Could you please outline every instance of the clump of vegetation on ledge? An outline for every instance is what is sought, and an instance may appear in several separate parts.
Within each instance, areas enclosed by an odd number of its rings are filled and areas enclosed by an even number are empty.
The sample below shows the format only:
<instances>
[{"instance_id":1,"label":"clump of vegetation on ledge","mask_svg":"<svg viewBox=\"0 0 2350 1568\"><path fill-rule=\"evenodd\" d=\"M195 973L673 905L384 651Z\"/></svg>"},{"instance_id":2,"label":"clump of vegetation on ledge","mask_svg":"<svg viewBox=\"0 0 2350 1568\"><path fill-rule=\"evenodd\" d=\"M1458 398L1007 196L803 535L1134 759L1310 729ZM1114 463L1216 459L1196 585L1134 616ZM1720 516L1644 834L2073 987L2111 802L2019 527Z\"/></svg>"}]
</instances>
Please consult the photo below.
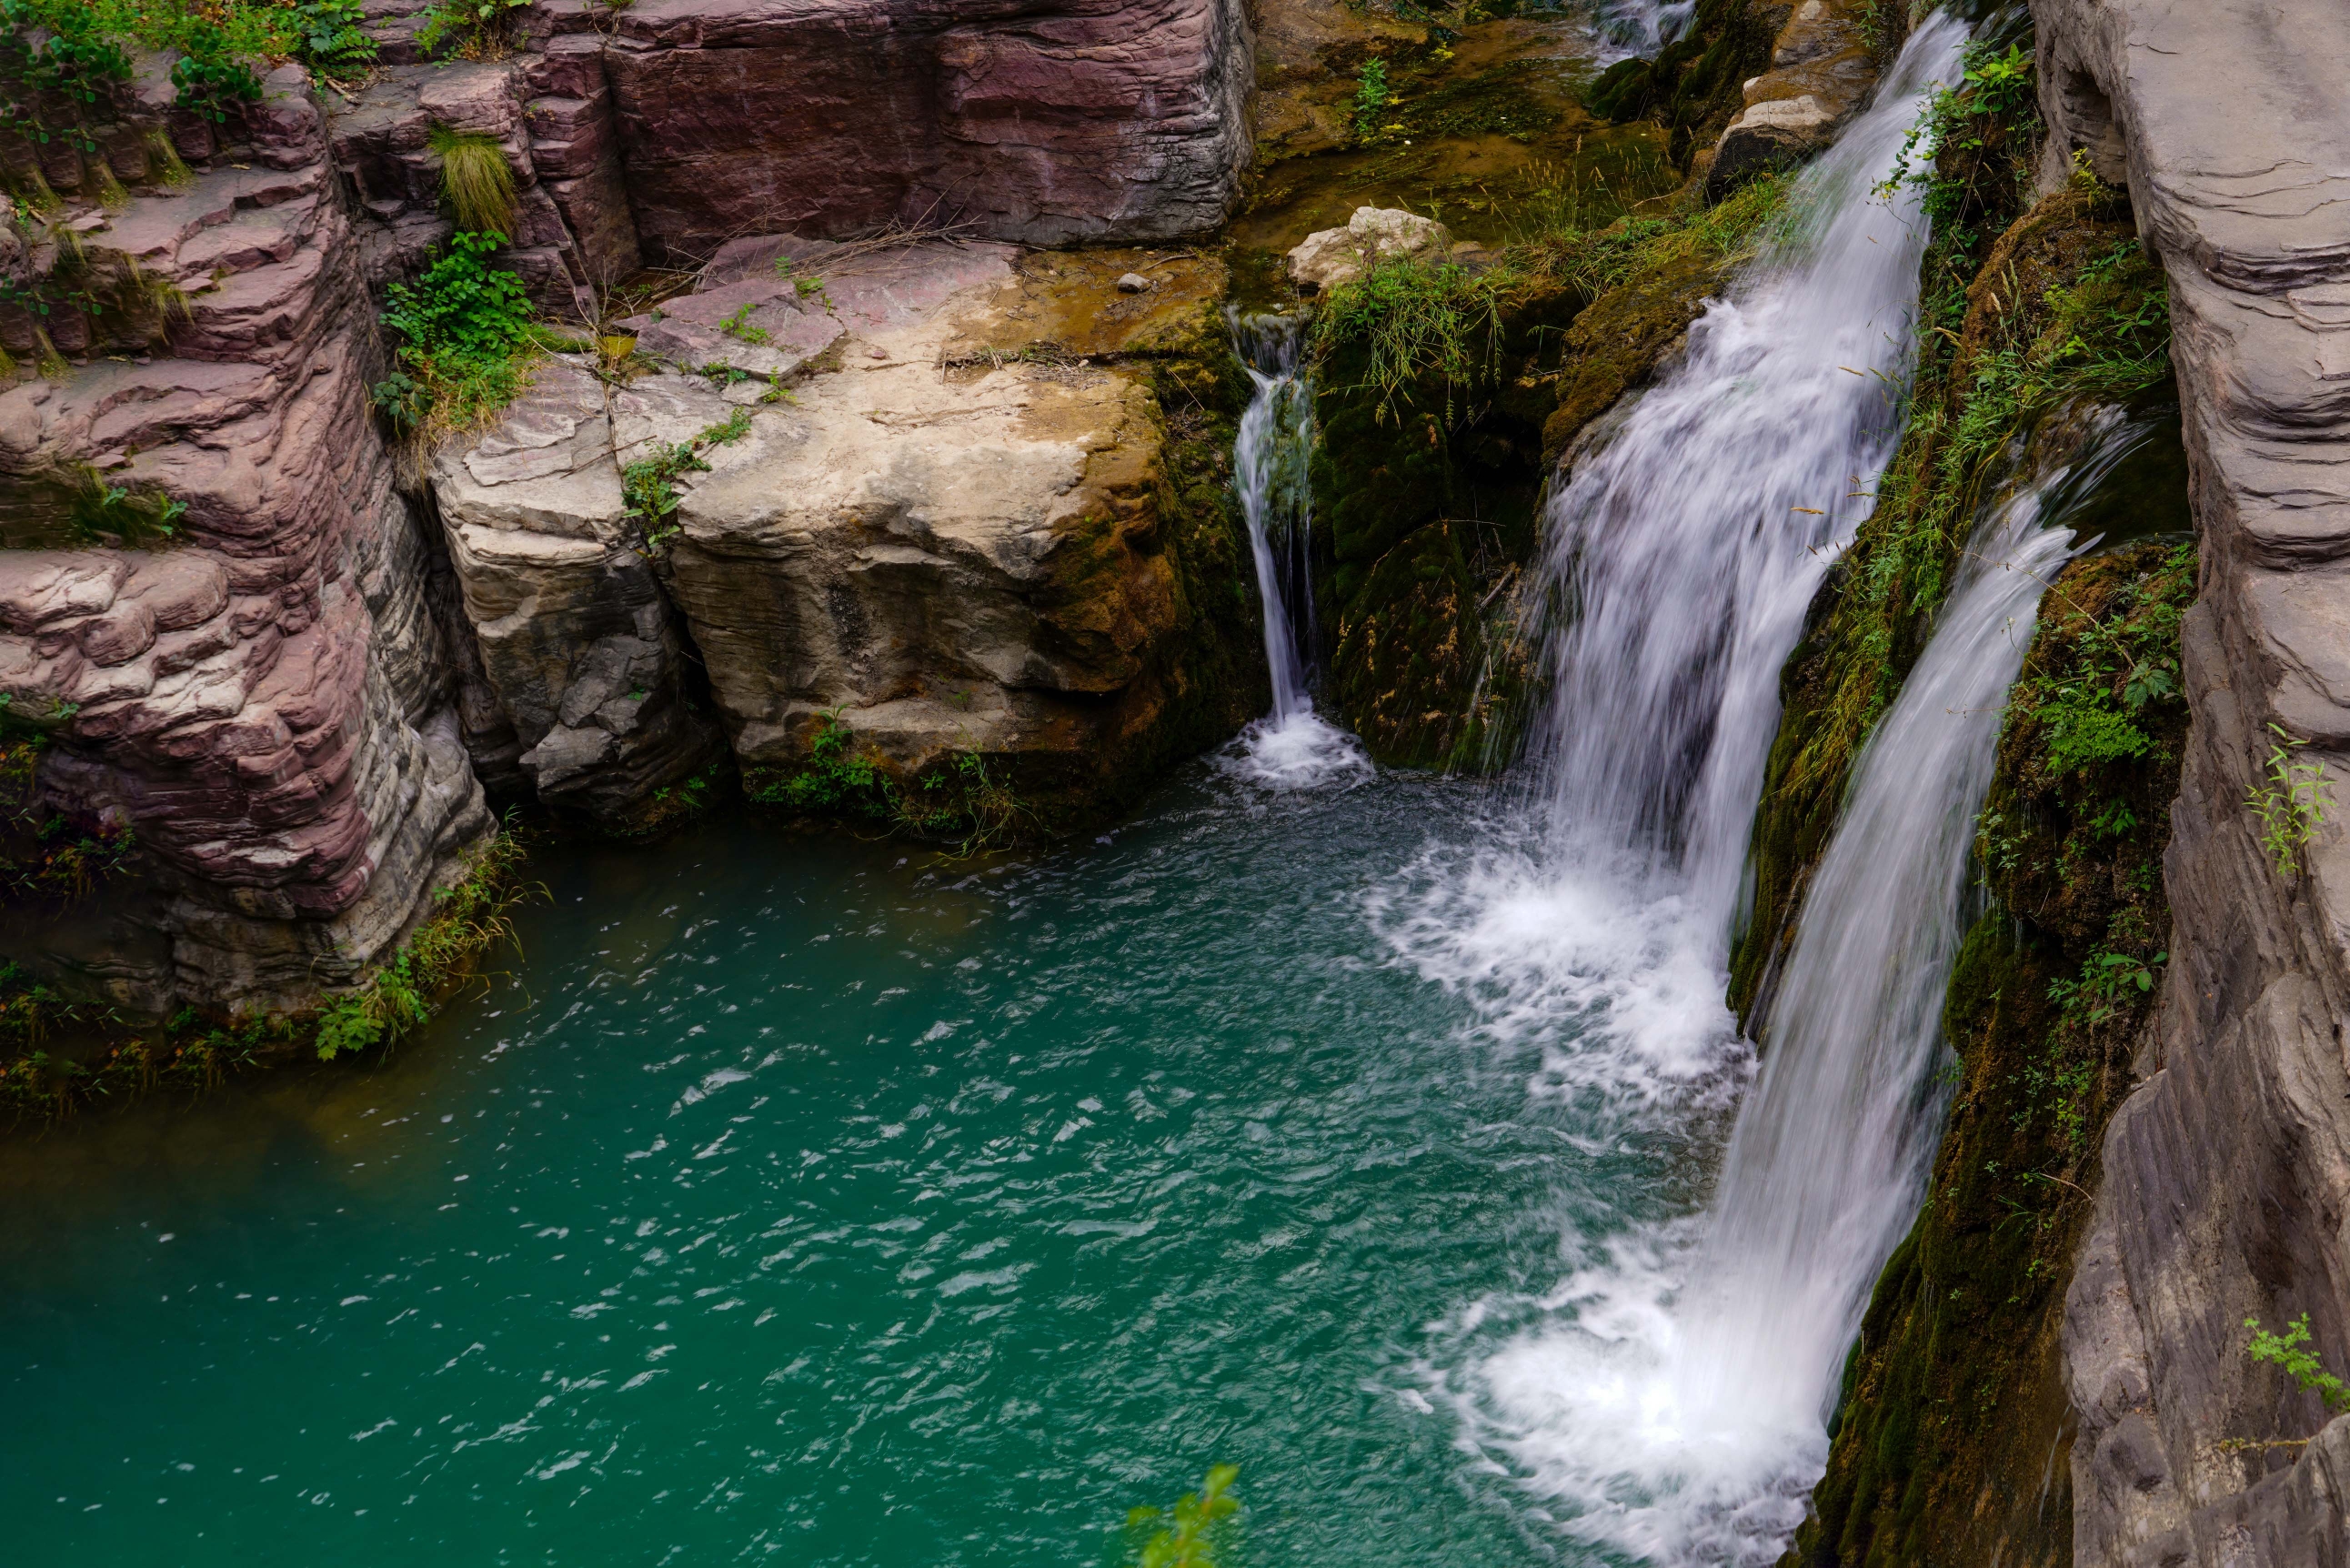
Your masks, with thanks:
<instances>
[{"instance_id":1,"label":"clump of vegetation on ledge","mask_svg":"<svg viewBox=\"0 0 2350 1568\"><path fill-rule=\"evenodd\" d=\"M511 912L528 892L515 878L523 850L511 835L502 830L473 853L457 880L437 893L431 916L362 987L307 1012L226 1021L186 1008L159 1027L134 1023L101 1002L71 996L28 975L16 964L0 960L0 1103L18 1119L56 1120L94 1102L130 1099L160 1088L199 1090L218 1086L230 1073L310 1047L324 1060L389 1044L429 1018L435 1004L495 945L514 939Z\"/></svg>"},{"instance_id":2,"label":"clump of vegetation on ledge","mask_svg":"<svg viewBox=\"0 0 2350 1568\"><path fill-rule=\"evenodd\" d=\"M16 705L8 695L0 693L0 899L17 907L56 911L79 902L131 868L137 850L136 835L127 824L65 814L41 808L36 784L37 764L51 742L48 733L14 712ZM50 716L53 723L71 717L70 707Z\"/></svg>"},{"instance_id":3,"label":"clump of vegetation on ledge","mask_svg":"<svg viewBox=\"0 0 2350 1568\"><path fill-rule=\"evenodd\" d=\"M531 350L532 308L520 278L489 261L507 240L497 231L459 231L414 284L391 285L382 324L400 338L395 353L398 369L372 389L374 401L398 431L426 441L483 423L511 401L524 385Z\"/></svg>"},{"instance_id":4,"label":"clump of vegetation on ledge","mask_svg":"<svg viewBox=\"0 0 2350 1568\"><path fill-rule=\"evenodd\" d=\"M516 940L510 914L527 894L515 875L524 852L511 833L501 829L471 854L455 881L435 892L432 911L424 922L360 988L327 1004L318 1013L312 1034L313 1046L321 1061L389 1044L428 1019L437 1000L492 948Z\"/></svg>"},{"instance_id":5,"label":"clump of vegetation on ledge","mask_svg":"<svg viewBox=\"0 0 2350 1568\"><path fill-rule=\"evenodd\" d=\"M870 748L860 748L839 707L820 712L806 763L796 768L755 770L745 778L745 796L755 805L777 807L799 815L868 825L881 831L954 846L953 854L965 857L1003 846L1035 833L1043 825L1041 814L1019 795L1008 780L976 750L950 753L916 773L900 770Z\"/></svg>"}]
</instances>

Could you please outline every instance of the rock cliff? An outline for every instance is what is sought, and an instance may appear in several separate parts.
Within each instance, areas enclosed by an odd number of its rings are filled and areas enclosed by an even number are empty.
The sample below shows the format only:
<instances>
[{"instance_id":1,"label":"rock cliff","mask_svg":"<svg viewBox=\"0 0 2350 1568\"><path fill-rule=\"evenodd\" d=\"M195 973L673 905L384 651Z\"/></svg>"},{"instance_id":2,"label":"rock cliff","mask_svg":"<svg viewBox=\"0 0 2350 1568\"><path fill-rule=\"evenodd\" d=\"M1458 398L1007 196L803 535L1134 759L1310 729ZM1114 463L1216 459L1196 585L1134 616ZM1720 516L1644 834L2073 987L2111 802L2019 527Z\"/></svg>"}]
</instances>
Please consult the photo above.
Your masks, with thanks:
<instances>
[{"instance_id":1,"label":"rock cliff","mask_svg":"<svg viewBox=\"0 0 2350 1568\"><path fill-rule=\"evenodd\" d=\"M501 60L423 64L413 40L422 0L379 0L370 8L386 68L333 123L337 161L359 199L361 241L380 275L411 265L447 225L438 208L433 129L493 137L516 178L516 265L549 305L621 282L643 261L691 265L743 235L781 233L830 238L913 225L1030 244L1164 239L1211 230L1229 213L1251 151L1252 32L1240 0L1059 0L1013 8L970 0L937 5L899 0L651 0L618 9L593 0L540 0L523 13L523 46Z\"/></svg>"},{"instance_id":2,"label":"rock cliff","mask_svg":"<svg viewBox=\"0 0 2350 1568\"><path fill-rule=\"evenodd\" d=\"M2063 1352L2081 1431L2073 1447L2075 1560L2085 1563L2319 1563L2344 1560L2350 1427L2277 1370L2245 1355L2248 1315L2276 1328L2306 1313L2315 1353L2336 1372L2350 1367L2350 1092L2343 1023L2350 1010L2350 842L2334 816L2289 872L2263 846L2249 797L2270 784L2277 726L2337 781L2350 759L2350 31L2332 10L2234 0L2187 7L2143 0L2035 0L2052 180L2075 151L2130 192L2142 238L2168 269L2201 563L2200 598L2185 624L2185 676L2192 722L2165 873L2175 922L2163 1004L2137 1063L2143 1080L2114 1116L2103 1150L2106 1178L2070 1294Z\"/></svg>"},{"instance_id":3,"label":"rock cliff","mask_svg":"<svg viewBox=\"0 0 2350 1568\"><path fill-rule=\"evenodd\" d=\"M1241 382L1211 306L1222 270L1166 254L1099 252L1152 286L1125 304L1090 261L1040 265L1017 245L1191 234L1223 219L1248 157L1252 32L1238 0L834 5L791 0L670 0L627 8L541 0L494 58L428 62L414 0L369 7L380 67L348 93L281 67L256 101L196 112L154 56L78 107L7 81L12 109L78 127L47 140L0 121L0 176L26 197L0 240L0 712L40 753L27 811L130 845L131 869L66 919L47 905L6 915L5 951L36 976L149 1019L192 1003L244 1012L293 1011L362 979L417 922L493 826L482 786L606 828L647 826L663 801L735 769L788 775L828 712L892 769L953 755L1010 759L1039 813L1100 805L1238 723L1253 705L1246 617L1218 462ZM461 142L505 166L504 254L546 316L610 325L614 290L651 261L700 270L693 288L615 329L623 356L542 354L496 426L418 455L395 453L374 415L380 290L413 275L453 231L447 156ZM630 476L649 461L674 505L646 512ZM821 235L940 234L931 244L835 245Z\"/></svg>"},{"instance_id":4,"label":"rock cliff","mask_svg":"<svg viewBox=\"0 0 2350 1568\"><path fill-rule=\"evenodd\" d=\"M9 263L10 303L0 306L0 342L33 373L0 392L0 685L10 717L47 735L36 788L51 805L128 826L154 873L152 886L111 896L109 913L153 939L84 950L68 927L35 919L14 938L12 957L75 971L120 1006L150 1014L192 1001L284 1007L359 975L427 906L437 881L491 825L460 742L426 589L428 554L374 430L368 392L375 329L328 162L323 119L296 71L282 71L236 124L172 124L192 173L176 171L135 104L109 142L134 150L103 171L47 164L66 204ZM140 189L100 203L108 174Z\"/></svg>"}]
</instances>

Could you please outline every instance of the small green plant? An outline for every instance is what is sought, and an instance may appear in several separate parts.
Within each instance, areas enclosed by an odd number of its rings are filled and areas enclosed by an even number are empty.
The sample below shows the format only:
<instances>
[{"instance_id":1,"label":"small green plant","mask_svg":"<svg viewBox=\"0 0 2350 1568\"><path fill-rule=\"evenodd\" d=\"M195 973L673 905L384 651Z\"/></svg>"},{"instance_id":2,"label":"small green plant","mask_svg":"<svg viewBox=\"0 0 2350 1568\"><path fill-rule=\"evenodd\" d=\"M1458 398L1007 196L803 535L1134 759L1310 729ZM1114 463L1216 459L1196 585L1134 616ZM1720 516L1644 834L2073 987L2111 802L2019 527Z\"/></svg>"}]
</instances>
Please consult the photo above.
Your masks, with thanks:
<instances>
[{"instance_id":1,"label":"small green plant","mask_svg":"<svg viewBox=\"0 0 2350 1568\"><path fill-rule=\"evenodd\" d=\"M496 139L484 133L459 131L436 124L428 130L427 148L441 160L442 197L459 230L504 235L512 231L515 204L514 174Z\"/></svg>"},{"instance_id":2,"label":"small green plant","mask_svg":"<svg viewBox=\"0 0 2350 1568\"><path fill-rule=\"evenodd\" d=\"M1144 1507L1129 1511L1124 1526L1128 1544L1124 1560L1128 1568L1216 1568L1227 1532L1223 1523L1236 1514L1240 1505L1230 1490L1240 1471L1236 1465L1211 1466L1199 1491L1183 1495L1170 1510Z\"/></svg>"},{"instance_id":3,"label":"small green plant","mask_svg":"<svg viewBox=\"0 0 2350 1568\"><path fill-rule=\"evenodd\" d=\"M2292 753L2307 744L2272 722L2268 727L2276 738L2267 760L2267 784L2250 792L2245 802L2262 823L2261 841L2281 876L2293 877L2298 874L2301 853L2324 821L2325 807L2331 805L2331 783L2323 763L2295 763Z\"/></svg>"},{"instance_id":4,"label":"small green plant","mask_svg":"<svg viewBox=\"0 0 2350 1568\"><path fill-rule=\"evenodd\" d=\"M1379 113L1392 101L1384 62L1374 57L1364 64L1359 72L1354 103L1353 128L1357 141L1369 141L1378 131Z\"/></svg>"},{"instance_id":5,"label":"small green plant","mask_svg":"<svg viewBox=\"0 0 2350 1568\"><path fill-rule=\"evenodd\" d=\"M773 343L770 335L763 328L752 324L749 319L756 306L753 302L744 302L721 324L721 330L724 335L750 345L764 347Z\"/></svg>"},{"instance_id":6,"label":"small green plant","mask_svg":"<svg viewBox=\"0 0 2350 1568\"><path fill-rule=\"evenodd\" d=\"M2350 1386L2324 1369L2316 1354L2306 1348L2312 1338L2306 1312L2289 1324L2287 1332L2280 1335L2263 1329L2258 1317L2247 1316L2242 1325L2253 1333L2246 1352L2253 1361L2279 1366L2305 1392L2316 1392L2329 1410L2350 1410Z\"/></svg>"},{"instance_id":7,"label":"small green plant","mask_svg":"<svg viewBox=\"0 0 2350 1568\"><path fill-rule=\"evenodd\" d=\"M644 537L647 552L657 551L679 532L681 525L671 521L683 501L675 482L687 472L709 471L701 452L712 445L730 444L745 437L753 427L750 410L738 406L723 421L706 428L686 441L653 444L649 454L622 465L621 474L626 516L635 519Z\"/></svg>"},{"instance_id":8,"label":"small green plant","mask_svg":"<svg viewBox=\"0 0 2350 1568\"><path fill-rule=\"evenodd\" d=\"M2149 960L2111 951L2091 955L2077 980L2058 979L2051 983L2048 993L2069 1021L2092 1026L2121 1012L2135 995L2151 991L2157 972L2168 961L2168 952L2158 952Z\"/></svg>"},{"instance_id":9,"label":"small green plant","mask_svg":"<svg viewBox=\"0 0 2350 1568\"><path fill-rule=\"evenodd\" d=\"M180 521L188 510L187 504L159 491L138 493L109 483L94 469L84 469L69 505L70 526L78 540L86 543L109 542L120 545L140 545L168 541L178 536Z\"/></svg>"},{"instance_id":10,"label":"small green plant","mask_svg":"<svg viewBox=\"0 0 2350 1568\"><path fill-rule=\"evenodd\" d=\"M522 354L531 322L531 307L520 278L487 260L505 244L504 234L460 231L414 285L392 285L383 324L400 337L396 371L373 389L374 400L399 429L421 434L467 428L502 409L522 386Z\"/></svg>"}]
</instances>

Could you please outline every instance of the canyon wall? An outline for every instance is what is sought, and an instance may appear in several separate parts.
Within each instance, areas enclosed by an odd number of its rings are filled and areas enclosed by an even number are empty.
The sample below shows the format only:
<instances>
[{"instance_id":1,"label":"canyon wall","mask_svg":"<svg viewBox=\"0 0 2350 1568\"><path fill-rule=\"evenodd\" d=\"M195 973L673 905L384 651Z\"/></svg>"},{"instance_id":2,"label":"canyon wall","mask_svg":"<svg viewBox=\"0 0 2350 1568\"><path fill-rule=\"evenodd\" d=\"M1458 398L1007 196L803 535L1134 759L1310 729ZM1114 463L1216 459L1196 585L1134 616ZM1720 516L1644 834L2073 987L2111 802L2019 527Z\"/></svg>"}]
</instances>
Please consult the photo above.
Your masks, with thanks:
<instances>
[{"instance_id":1,"label":"canyon wall","mask_svg":"<svg viewBox=\"0 0 2350 1568\"><path fill-rule=\"evenodd\" d=\"M2142 239L2167 268L2200 556L2200 595L2184 627L2184 674L2192 719L2164 873L2175 921L2161 1007L2137 1062L2140 1082L2111 1120L2091 1231L2071 1287L2064 1334L2064 1372L2081 1428L2072 1449L2075 1560L2084 1563L2316 1563L2345 1560L2350 1427L2281 1372L2247 1356L2247 1316L2276 1330L2306 1314L2314 1350L2331 1369L2350 1369L2350 1086L2344 1023L2350 1014L2350 838L2339 822L2345 796L2290 871L2264 848L2250 796L2268 786L2279 730L2338 782L2350 756L2350 31L2337 9L2248 1L2034 0L2050 153L2043 182L2061 181L2075 150L2106 180L2127 184Z\"/></svg>"},{"instance_id":2,"label":"canyon wall","mask_svg":"<svg viewBox=\"0 0 2350 1568\"><path fill-rule=\"evenodd\" d=\"M1094 808L1237 725L1256 704L1246 597L1217 448L1245 390L1212 310L1222 269L1124 251L1084 290L1087 331L1034 328L1040 273L1015 245L1191 234L1224 218L1247 159L1252 35L1238 0L1023 5L677 0L627 8L543 0L505 58L427 64L412 43L421 7L395 0L370 8L383 67L354 94L316 88L292 66L217 119L182 109L159 58L75 115L88 137L0 137L0 173L37 202L0 236L0 718L39 753L23 821L137 848L99 898L38 898L0 917L6 954L34 977L145 1019L192 1003L245 1012L298 1010L385 960L494 826L484 791L623 832L653 826L741 764L779 780L805 765L827 723L892 769L953 762L989 784L1033 786L1036 811ZM609 290L650 262L696 267L734 241L737 266L619 330L642 346L616 376L597 353L541 356L526 393L496 426L419 454L389 445L369 396L386 367L371 290L413 275L452 230L433 141L451 132L494 141L516 186L510 261L550 316L604 320ZM713 456L675 465L681 526L649 538L621 471L675 441ZM945 241L837 252L813 236L945 230ZM1139 266L1158 291L1132 298L1111 285Z\"/></svg>"},{"instance_id":3,"label":"canyon wall","mask_svg":"<svg viewBox=\"0 0 2350 1568\"><path fill-rule=\"evenodd\" d=\"M960 0L944 5L904 0L649 0L619 9L591 0L539 0L522 14L523 46L504 59L424 64L413 41L423 0L378 0L369 8L384 68L335 119L337 160L365 215L361 238L381 271L410 265L445 228L428 137L434 127L495 137L522 193L515 262L547 305L592 309L592 293L624 280L641 262L693 266L730 240L775 233L828 239L912 226L1031 244L1169 239L1213 230L1231 212L1248 160L1253 37L1241 0Z\"/></svg>"}]
</instances>

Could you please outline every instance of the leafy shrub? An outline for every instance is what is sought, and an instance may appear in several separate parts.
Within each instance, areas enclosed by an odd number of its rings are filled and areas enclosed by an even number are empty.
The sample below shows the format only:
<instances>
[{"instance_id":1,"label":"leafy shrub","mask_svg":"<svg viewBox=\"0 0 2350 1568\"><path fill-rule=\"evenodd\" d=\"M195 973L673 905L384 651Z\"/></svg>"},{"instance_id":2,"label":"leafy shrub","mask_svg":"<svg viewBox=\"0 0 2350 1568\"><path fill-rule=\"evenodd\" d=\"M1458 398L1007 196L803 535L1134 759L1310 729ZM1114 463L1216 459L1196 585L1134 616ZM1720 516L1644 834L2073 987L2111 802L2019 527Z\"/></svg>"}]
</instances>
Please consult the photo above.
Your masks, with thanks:
<instances>
[{"instance_id":1,"label":"leafy shrub","mask_svg":"<svg viewBox=\"0 0 2350 1568\"><path fill-rule=\"evenodd\" d=\"M506 241L503 233L462 231L454 234L415 285L393 285L382 323L403 339L396 351L400 370L374 389L375 402L404 431L454 430L471 426L506 405L522 385L522 356L533 314L520 278L487 261Z\"/></svg>"},{"instance_id":2,"label":"leafy shrub","mask_svg":"<svg viewBox=\"0 0 2350 1568\"><path fill-rule=\"evenodd\" d=\"M1216 1568L1225 1532L1223 1523L1238 1512L1239 1504L1229 1490L1240 1472L1237 1466L1221 1465L1211 1467L1199 1491L1183 1495L1170 1511L1146 1507L1129 1511L1125 1526L1128 1546L1123 1561L1130 1568Z\"/></svg>"},{"instance_id":3,"label":"leafy shrub","mask_svg":"<svg viewBox=\"0 0 2350 1568\"><path fill-rule=\"evenodd\" d=\"M2350 1409L2350 1386L2325 1370L2316 1354L2305 1348L2311 1337L2307 1313L2290 1323L2287 1333L2281 1335L2263 1330L2258 1317L2247 1316L2242 1325L2253 1333L2246 1352L2253 1361L2277 1365L2305 1392L2317 1392L2328 1409L2337 1411Z\"/></svg>"}]
</instances>

